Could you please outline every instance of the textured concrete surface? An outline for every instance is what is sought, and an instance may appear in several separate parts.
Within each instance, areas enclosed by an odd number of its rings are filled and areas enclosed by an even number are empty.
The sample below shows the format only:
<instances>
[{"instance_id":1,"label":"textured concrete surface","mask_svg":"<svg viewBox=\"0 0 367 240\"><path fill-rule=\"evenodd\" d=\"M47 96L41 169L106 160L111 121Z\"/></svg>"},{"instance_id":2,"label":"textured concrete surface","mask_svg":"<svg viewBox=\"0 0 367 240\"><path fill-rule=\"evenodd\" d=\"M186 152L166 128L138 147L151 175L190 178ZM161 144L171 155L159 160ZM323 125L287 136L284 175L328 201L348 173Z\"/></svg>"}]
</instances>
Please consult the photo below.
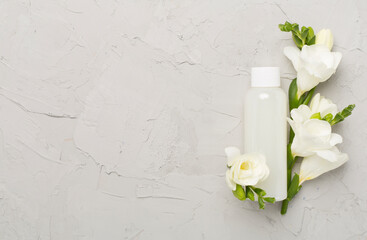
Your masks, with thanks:
<instances>
[{"instance_id":1,"label":"textured concrete surface","mask_svg":"<svg viewBox=\"0 0 367 240\"><path fill-rule=\"evenodd\" d=\"M367 239L367 233L367 69L367 2L363 0L248 1L244 0L189 1L55 0L0 0L0 240L170 239ZM256 204L237 201L227 187L224 180L225 164L224 147L230 145L242 147L242 101L249 82L250 66L280 66L282 81L285 89L295 74L291 64L282 54L283 47L292 44L290 35L279 31L276 25L287 20L320 29L326 27L331 28L335 37L335 50L343 52L343 59L335 77L318 87L318 91L343 107L353 102L358 106L350 118L335 128L345 139L340 149L350 155L350 161L342 167L305 184L301 192L291 204L287 216L281 216L279 203L262 211L257 210Z\"/></svg>"}]
</instances>

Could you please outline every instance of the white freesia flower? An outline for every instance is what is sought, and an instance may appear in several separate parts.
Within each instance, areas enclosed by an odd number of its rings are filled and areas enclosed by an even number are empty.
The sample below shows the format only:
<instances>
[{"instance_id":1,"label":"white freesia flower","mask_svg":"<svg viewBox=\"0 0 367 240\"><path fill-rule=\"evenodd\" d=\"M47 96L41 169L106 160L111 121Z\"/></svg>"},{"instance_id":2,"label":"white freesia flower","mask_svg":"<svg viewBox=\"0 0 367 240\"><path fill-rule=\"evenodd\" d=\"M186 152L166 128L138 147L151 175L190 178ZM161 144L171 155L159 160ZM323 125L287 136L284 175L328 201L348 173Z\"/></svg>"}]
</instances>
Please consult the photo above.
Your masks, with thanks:
<instances>
[{"instance_id":1,"label":"white freesia flower","mask_svg":"<svg viewBox=\"0 0 367 240\"><path fill-rule=\"evenodd\" d=\"M342 142L342 137L338 134L332 133L330 124L326 121L321 120L317 119L309 119L313 113L309 107L305 105L301 105L300 107L291 111L291 115L292 119L287 119L292 128L295 134L291 148L293 156L297 156L304 157L310 156L321 150L327 150L332 148L337 144Z\"/></svg>"},{"instance_id":2,"label":"white freesia flower","mask_svg":"<svg viewBox=\"0 0 367 240\"><path fill-rule=\"evenodd\" d=\"M311 99L310 107L312 114L320 112L321 118L322 118L329 113L331 113L334 117L338 112L338 110L336 105L330 100L322 96L318 93L313 97L312 101Z\"/></svg>"},{"instance_id":3,"label":"white freesia flower","mask_svg":"<svg viewBox=\"0 0 367 240\"><path fill-rule=\"evenodd\" d=\"M339 52L330 52L329 48L326 45L320 44L310 46L304 45L301 52L297 47L290 46L284 48L284 54L291 60L294 67L297 72L297 86L298 90L297 94L298 98L305 92L310 90L316 86L321 82L328 80L335 72L343 55Z\"/></svg>"},{"instance_id":4,"label":"white freesia flower","mask_svg":"<svg viewBox=\"0 0 367 240\"><path fill-rule=\"evenodd\" d=\"M305 157L302 161L300 169L300 180L299 184L301 185L304 181L313 179L317 177L326 172L330 171L339 167L345 163L348 159L348 155L339 151L336 146L331 148L330 150L319 151L315 154L311 156Z\"/></svg>"},{"instance_id":5,"label":"white freesia flower","mask_svg":"<svg viewBox=\"0 0 367 240\"><path fill-rule=\"evenodd\" d=\"M315 44L321 44L325 45L331 50L333 46L333 37L332 33L330 29L323 29L319 31L316 36L316 40Z\"/></svg>"},{"instance_id":6,"label":"white freesia flower","mask_svg":"<svg viewBox=\"0 0 367 240\"><path fill-rule=\"evenodd\" d=\"M266 159L262 154L254 153L250 153L241 155L239 149L232 147L227 147L225 150L228 160L227 166L230 167L226 173L226 181L231 190L236 190L236 183L243 186L254 185L261 181L265 180L269 174L269 169L266 163Z\"/></svg>"},{"instance_id":7,"label":"white freesia flower","mask_svg":"<svg viewBox=\"0 0 367 240\"><path fill-rule=\"evenodd\" d=\"M324 173L334 169L345 163L348 159L348 155L339 151L335 145L342 142L342 138L339 134L331 133L331 125L326 121L309 118L315 113L320 112L322 117L330 112L334 115L337 111L336 106L329 100L324 98L317 94L313 99L311 105L311 110L308 106L303 105L291 111L291 117L293 118L288 120L295 134L291 148L293 155L303 157L300 169L300 184L307 180L310 180L319 176Z\"/></svg>"}]
</instances>

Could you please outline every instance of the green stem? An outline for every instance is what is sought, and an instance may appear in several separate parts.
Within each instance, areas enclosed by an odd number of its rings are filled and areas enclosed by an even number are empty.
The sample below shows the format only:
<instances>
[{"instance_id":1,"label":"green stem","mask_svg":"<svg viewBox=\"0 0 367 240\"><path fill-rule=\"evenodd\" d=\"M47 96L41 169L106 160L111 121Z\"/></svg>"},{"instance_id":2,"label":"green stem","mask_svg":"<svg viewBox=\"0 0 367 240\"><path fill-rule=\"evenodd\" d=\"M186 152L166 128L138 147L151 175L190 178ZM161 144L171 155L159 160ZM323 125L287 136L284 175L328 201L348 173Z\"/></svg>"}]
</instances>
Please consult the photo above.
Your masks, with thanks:
<instances>
[{"instance_id":1,"label":"green stem","mask_svg":"<svg viewBox=\"0 0 367 240\"><path fill-rule=\"evenodd\" d=\"M281 209L281 213L282 215L286 214L288 206L290 200L286 199L284 200L283 200Z\"/></svg>"},{"instance_id":2,"label":"green stem","mask_svg":"<svg viewBox=\"0 0 367 240\"><path fill-rule=\"evenodd\" d=\"M287 190L288 194L287 199L283 200L281 210L281 214L286 214L289 203L298 192L300 188L298 188L298 179L297 181L297 190L291 189L291 184L293 180L297 180L292 175L292 171L297 158L294 158L292 154L291 148L295 135L295 134L292 128L290 130L289 139L287 147ZM294 79L291 84L289 88L289 110L296 108L303 104L308 105L314 93L316 87L305 93L298 99L296 95L297 91L296 79ZM297 177L298 178L298 174Z\"/></svg>"},{"instance_id":3,"label":"green stem","mask_svg":"<svg viewBox=\"0 0 367 240\"><path fill-rule=\"evenodd\" d=\"M291 146L295 135L293 130L291 129L290 128L289 141L287 147L287 190L289 191L290 186L292 179L292 171L294 164L295 160L292 155ZM281 213L283 216L287 211L288 205L290 200L291 200L288 195L287 198L282 202Z\"/></svg>"},{"instance_id":4,"label":"green stem","mask_svg":"<svg viewBox=\"0 0 367 240\"><path fill-rule=\"evenodd\" d=\"M290 137L289 144L288 142L287 149L287 185L288 195L286 199L282 201L281 213L282 215L286 213L287 211L288 205L289 203L292 199L294 195L290 194L290 188L291 183L294 179L294 176L292 179L292 170L297 158L293 158L291 149L291 145L293 141L293 138ZM291 131L293 134L294 137L294 134L292 130Z\"/></svg>"},{"instance_id":5,"label":"green stem","mask_svg":"<svg viewBox=\"0 0 367 240\"><path fill-rule=\"evenodd\" d=\"M299 176L296 174L292 179L292 183L295 179L296 187L292 189L291 190L292 186L289 187L288 191L288 195L286 199L282 201L281 214L283 215L287 213L288 205L289 203L299 191L300 190L302 186L297 184L299 184Z\"/></svg>"},{"instance_id":6,"label":"green stem","mask_svg":"<svg viewBox=\"0 0 367 240\"><path fill-rule=\"evenodd\" d=\"M315 88L317 87L315 87L311 89L307 94L305 98L300 105L303 104L308 105L308 104L310 101L315 91Z\"/></svg>"},{"instance_id":7,"label":"green stem","mask_svg":"<svg viewBox=\"0 0 367 240\"><path fill-rule=\"evenodd\" d=\"M292 169L293 163L293 158L291 152L291 144L290 142L287 146L287 188L288 190L291 180Z\"/></svg>"}]
</instances>

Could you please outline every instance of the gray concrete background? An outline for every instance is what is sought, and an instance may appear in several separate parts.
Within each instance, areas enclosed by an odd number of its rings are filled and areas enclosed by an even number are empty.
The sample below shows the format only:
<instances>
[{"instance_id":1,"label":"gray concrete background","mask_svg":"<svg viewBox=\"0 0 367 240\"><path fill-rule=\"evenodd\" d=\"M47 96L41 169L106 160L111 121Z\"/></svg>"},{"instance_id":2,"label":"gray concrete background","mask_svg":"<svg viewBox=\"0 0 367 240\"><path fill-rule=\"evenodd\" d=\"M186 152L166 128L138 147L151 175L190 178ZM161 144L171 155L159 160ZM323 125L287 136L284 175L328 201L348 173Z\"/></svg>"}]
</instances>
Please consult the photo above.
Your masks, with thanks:
<instances>
[{"instance_id":1,"label":"gray concrete background","mask_svg":"<svg viewBox=\"0 0 367 240\"><path fill-rule=\"evenodd\" d=\"M367 239L367 129L366 125L367 117L367 2L363 0L246 1L242 0L225 1L71 0L0 0L0 240L146 239ZM232 196L224 181L225 164L224 147L231 145L242 147L242 101L249 82L249 71L252 66L280 66L282 80L285 90L296 72L282 53L283 47L293 44L290 35L279 31L277 25L287 20L318 29L329 28L334 32L336 50L344 54L336 75L316 89L331 99L341 108L351 103L357 106L351 117L334 129L345 138L339 149L349 154L351 160L340 168L305 184L301 192L291 204L287 216L280 216L280 204L267 207L266 211L258 211L256 204L239 201Z\"/></svg>"}]
</instances>

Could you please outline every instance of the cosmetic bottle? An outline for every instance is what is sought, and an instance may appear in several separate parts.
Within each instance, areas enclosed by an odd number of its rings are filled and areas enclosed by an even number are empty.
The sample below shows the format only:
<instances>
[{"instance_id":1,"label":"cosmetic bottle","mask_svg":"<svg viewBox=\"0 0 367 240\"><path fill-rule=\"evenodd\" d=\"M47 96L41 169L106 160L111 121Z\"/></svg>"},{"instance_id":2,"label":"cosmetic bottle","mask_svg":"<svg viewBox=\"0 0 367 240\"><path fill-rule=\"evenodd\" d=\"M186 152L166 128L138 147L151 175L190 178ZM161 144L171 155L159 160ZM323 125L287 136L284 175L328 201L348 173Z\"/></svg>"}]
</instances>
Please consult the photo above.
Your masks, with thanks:
<instances>
[{"instance_id":1,"label":"cosmetic bottle","mask_svg":"<svg viewBox=\"0 0 367 240\"><path fill-rule=\"evenodd\" d=\"M258 67L252 68L251 75L251 87L246 93L244 109L244 152L249 153L254 152L263 154L266 158L266 162L270 171L268 178L255 186L260 188L266 191L268 197L273 197L278 201L284 200L287 196L287 152L286 154L287 128L286 120L287 112L287 98L285 93L280 87L280 81L279 68L275 67Z\"/></svg>"}]
</instances>

